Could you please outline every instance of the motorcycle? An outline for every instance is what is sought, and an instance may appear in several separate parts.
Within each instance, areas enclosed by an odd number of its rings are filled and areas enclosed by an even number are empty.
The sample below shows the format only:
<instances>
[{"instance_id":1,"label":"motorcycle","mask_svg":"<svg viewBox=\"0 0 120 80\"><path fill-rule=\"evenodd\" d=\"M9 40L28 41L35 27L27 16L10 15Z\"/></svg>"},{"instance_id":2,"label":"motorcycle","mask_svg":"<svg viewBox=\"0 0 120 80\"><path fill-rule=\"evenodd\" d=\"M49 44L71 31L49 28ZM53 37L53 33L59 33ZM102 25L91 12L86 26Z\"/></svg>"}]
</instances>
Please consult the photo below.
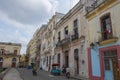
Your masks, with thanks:
<instances>
[{"instance_id":1,"label":"motorcycle","mask_svg":"<svg viewBox=\"0 0 120 80\"><path fill-rule=\"evenodd\" d=\"M70 78L70 72L66 72L66 77L69 78Z\"/></svg>"},{"instance_id":2,"label":"motorcycle","mask_svg":"<svg viewBox=\"0 0 120 80\"><path fill-rule=\"evenodd\" d=\"M66 68L66 77L69 78L70 78L70 68Z\"/></svg>"}]
</instances>

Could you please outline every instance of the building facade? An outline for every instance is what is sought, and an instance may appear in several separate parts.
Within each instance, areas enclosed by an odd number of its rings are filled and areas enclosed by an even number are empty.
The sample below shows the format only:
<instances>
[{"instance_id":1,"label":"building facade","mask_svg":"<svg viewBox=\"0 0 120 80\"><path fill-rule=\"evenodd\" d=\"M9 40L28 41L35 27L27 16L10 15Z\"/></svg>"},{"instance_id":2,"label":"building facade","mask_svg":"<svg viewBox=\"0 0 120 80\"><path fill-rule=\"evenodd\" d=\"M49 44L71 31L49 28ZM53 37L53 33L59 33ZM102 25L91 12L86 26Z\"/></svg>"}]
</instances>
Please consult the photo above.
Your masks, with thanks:
<instances>
[{"instance_id":1,"label":"building facade","mask_svg":"<svg viewBox=\"0 0 120 80\"><path fill-rule=\"evenodd\" d=\"M0 68L5 68L14 67L18 67L19 65L20 56L21 44L15 43L14 43L0 42Z\"/></svg>"},{"instance_id":2,"label":"building facade","mask_svg":"<svg viewBox=\"0 0 120 80\"><path fill-rule=\"evenodd\" d=\"M120 23L120 19L119 15L120 11L120 0L96 0L91 2L91 5L86 7L87 13L86 13L88 36L89 34L88 39L89 42L88 47L88 56L89 72L89 76L91 80L120 80L120 46L120 32L119 34L120 26L119 28Z\"/></svg>"},{"instance_id":3,"label":"building facade","mask_svg":"<svg viewBox=\"0 0 120 80\"><path fill-rule=\"evenodd\" d=\"M85 23L86 25L86 20L84 14L84 10L83 5L80 0L63 18L57 23L56 32L55 38L57 43L56 42L56 47L55 52L57 61L56 59L57 64L58 63L60 63L60 65L61 69L64 65L67 69L68 66L70 69L71 76L72 75L76 75L81 76L88 77L88 73L87 69L88 71L87 63L88 65L87 60L88 62L87 58L86 43L86 33L85 35L86 31L85 31L86 26Z\"/></svg>"},{"instance_id":4,"label":"building facade","mask_svg":"<svg viewBox=\"0 0 120 80\"><path fill-rule=\"evenodd\" d=\"M47 71L50 71L52 67L52 65L54 62L54 55L55 41L55 31L56 23L61 19L59 18L63 17L63 14L56 12L55 15L53 15L51 19L49 21L45 29L44 30L44 31L41 35L45 36L41 38L44 38L42 42L43 43L43 47L40 48L43 49L41 58L43 55L44 57L42 59L42 64L43 62L42 66L43 64L46 66L42 67L44 66L41 67ZM43 48L44 46L44 50Z\"/></svg>"},{"instance_id":5,"label":"building facade","mask_svg":"<svg viewBox=\"0 0 120 80\"><path fill-rule=\"evenodd\" d=\"M28 49L30 50L28 51L29 53L28 52L29 58L29 64L28 65L30 66L36 62L35 60L36 56L37 47L36 42L37 41L36 38L35 33L34 36L30 41L27 46L30 47Z\"/></svg>"}]
</instances>

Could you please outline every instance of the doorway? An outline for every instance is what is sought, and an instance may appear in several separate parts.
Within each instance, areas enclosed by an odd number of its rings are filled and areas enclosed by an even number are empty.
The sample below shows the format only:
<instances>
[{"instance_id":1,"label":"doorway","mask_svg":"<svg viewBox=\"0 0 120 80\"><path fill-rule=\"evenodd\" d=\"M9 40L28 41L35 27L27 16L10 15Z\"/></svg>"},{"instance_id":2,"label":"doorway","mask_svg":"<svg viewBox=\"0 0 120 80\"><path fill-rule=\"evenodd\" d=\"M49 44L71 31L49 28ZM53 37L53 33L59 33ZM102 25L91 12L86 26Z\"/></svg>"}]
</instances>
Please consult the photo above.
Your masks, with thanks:
<instances>
[{"instance_id":1,"label":"doorway","mask_svg":"<svg viewBox=\"0 0 120 80\"><path fill-rule=\"evenodd\" d=\"M109 51L105 51L103 52L103 56L104 60L103 58L104 62L104 66L105 76L105 80L120 80L120 76L118 63L117 54L117 50L107 50Z\"/></svg>"},{"instance_id":2,"label":"doorway","mask_svg":"<svg viewBox=\"0 0 120 80\"><path fill-rule=\"evenodd\" d=\"M15 68L16 66L16 58L14 58L12 59L12 63L11 67Z\"/></svg>"},{"instance_id":3,"label":"doorway","mask_svg":"<svg viewBox=\"0 0 120 80\"><path fill-rule=\"evenodd\" d=\"M0 58L0 68L2 68L3 62L3 58L1 56Z\"/></svg>"},{"instance_id":4,"label":"doorway","mask_svg":"<svg viewBox=\"0 0 120 80\"><path fill-rule=\"evenodd\" d=\"M69 58L68 51L65 51L65 67L69 67Z\"/></svg>"},{"instance_id":5,"label":"doorway","mask_svg":"<svg viewBox=\"0 0 120 80\"><path fill-rule=\"evenodd\" d=\"M78 75L79 73L79 60L78 49L75 49L74 52L74 56L75 64L74 62L75 66L75 74Z\"/></svg>"}]
</instances>

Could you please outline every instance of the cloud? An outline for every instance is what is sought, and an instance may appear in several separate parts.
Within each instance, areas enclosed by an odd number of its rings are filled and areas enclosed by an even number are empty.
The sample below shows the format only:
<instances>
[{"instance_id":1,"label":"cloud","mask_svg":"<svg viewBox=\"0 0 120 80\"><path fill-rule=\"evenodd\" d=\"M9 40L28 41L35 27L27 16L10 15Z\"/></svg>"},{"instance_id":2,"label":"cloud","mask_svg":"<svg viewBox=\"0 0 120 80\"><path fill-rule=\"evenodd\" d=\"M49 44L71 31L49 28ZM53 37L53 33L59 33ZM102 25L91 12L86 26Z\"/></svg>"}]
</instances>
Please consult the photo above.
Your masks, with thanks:
<instances>
[{"instance_id":1,"label":"cloud","mask_svg":"<svg viewBox=\"0 0 120 80\"><path fill-rule=\"evenodd\" d=\"M50 14L52 14L56 11L53 11L53 7L55 7L55 6L51 4L49 0L11 0L5 1L7 0L1 0L0 3L0 10L6 14L10 19L14 20L23 24L37 24L41 21L43 21L48 20L46 19L52 15Z\"/></svg>"},{"instance_id":2,"label":"cloud","mask_svg":"<svg viewBox=\"0 0 120 80\"><path fill-rule=\"evenodd\" d=\"M69 0L6 0L0 0L0 32L2 32L2 34L0 34L0 41L7 42L15 42L20 43L22 44L22 48L21 53L25 53L26 47L26 46L32 37L37 28L41 26L41 24L46 23L56 11L63 13L66 13L70 8L69 4L70 6ZM78 3L78 0L70 0L72 1L72 5L76 4L77 1Z\"/></svg>"},{"instance_id":3,"label":"cloud","mask_svg":"<svg viewBox=\"0 0 120 80\"><path fill-rule=\"evenodd\" d=\"M77 4L79 0L58 0L57 9L57 11L63 13L67 13L74 5L75 7L76 2Z\"/></svg>"}]
</instances>

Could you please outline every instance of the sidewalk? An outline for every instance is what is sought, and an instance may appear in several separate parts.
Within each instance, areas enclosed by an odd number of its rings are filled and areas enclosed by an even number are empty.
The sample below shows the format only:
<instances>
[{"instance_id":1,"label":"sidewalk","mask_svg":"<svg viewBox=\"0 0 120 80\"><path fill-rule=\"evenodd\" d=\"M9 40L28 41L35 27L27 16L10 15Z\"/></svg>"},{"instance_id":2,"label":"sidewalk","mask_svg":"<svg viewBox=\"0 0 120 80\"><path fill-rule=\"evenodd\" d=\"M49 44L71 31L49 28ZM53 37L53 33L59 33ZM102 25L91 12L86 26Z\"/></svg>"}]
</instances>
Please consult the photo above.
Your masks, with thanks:
<instances>
[{"instance_id":1,"label":"sidewalk","mask_svg":"<svg viewBox=\"0 0 120 80\"><path fill-rule=\"evenodd\" d=\"M3 80L24 80L20 77L20 73L14 68L11 68L6 74L3 78Z\"/></svg>"}]
</instances>

